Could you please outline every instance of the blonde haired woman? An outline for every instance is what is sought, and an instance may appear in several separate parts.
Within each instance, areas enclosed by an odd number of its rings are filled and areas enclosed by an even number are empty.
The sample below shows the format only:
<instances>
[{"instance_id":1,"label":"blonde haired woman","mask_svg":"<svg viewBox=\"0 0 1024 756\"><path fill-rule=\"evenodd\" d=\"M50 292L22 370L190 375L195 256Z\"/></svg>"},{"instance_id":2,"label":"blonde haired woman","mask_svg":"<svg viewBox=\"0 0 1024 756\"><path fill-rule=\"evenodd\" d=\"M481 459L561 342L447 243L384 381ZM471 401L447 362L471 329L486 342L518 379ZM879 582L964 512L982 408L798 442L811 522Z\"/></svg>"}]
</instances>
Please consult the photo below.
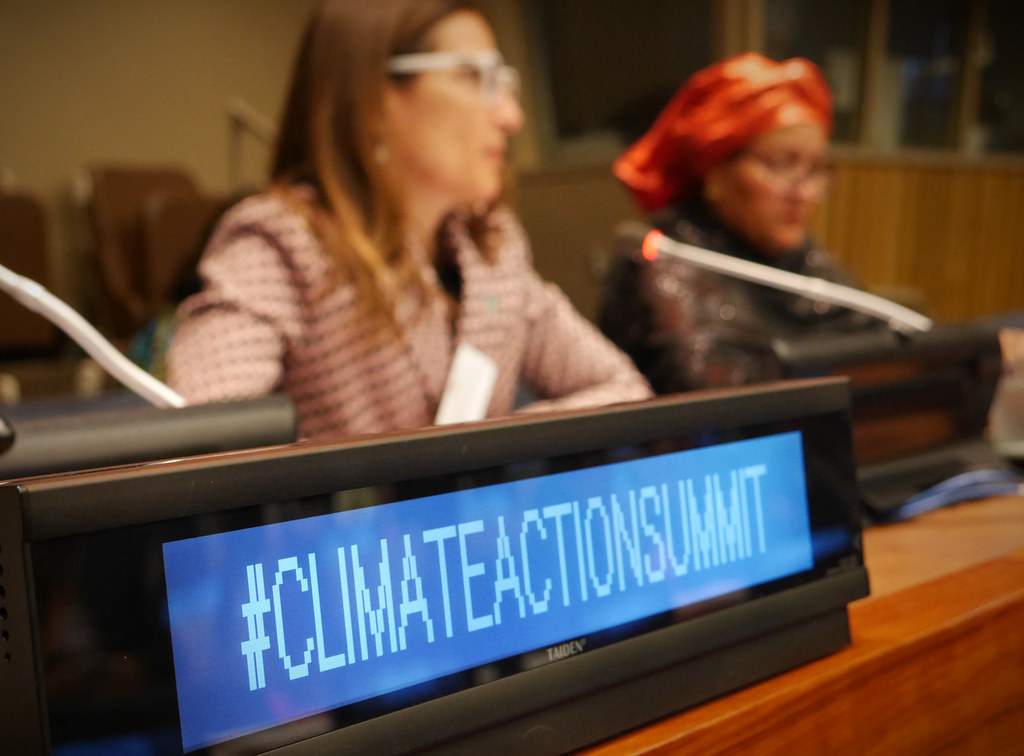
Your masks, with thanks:
<instances>
[{"instance_id":1,"label":"blonde haired woman","mask_svg":"<svg viewBox=\"0 0 1024 756\"><path fill-rule=\"evenodd\" d=\"M470 4L453 0L334 0L323 4L310 22L299 51L267 191L242 201L224 216L199 264L204 290L183 303L168 360L169 382L193 403L284 391L296 404L300 436L316 438L416 427L433 422L453 368L483 386L486 417L510 413L520 381L540 400L531 409L569 408L644 398L651 392L630 361L574 310L565 295L536 275L522 229L502 199L508 138L522 126L515 71L503 63L488 23Z\"/></svg>"}]
</instances>

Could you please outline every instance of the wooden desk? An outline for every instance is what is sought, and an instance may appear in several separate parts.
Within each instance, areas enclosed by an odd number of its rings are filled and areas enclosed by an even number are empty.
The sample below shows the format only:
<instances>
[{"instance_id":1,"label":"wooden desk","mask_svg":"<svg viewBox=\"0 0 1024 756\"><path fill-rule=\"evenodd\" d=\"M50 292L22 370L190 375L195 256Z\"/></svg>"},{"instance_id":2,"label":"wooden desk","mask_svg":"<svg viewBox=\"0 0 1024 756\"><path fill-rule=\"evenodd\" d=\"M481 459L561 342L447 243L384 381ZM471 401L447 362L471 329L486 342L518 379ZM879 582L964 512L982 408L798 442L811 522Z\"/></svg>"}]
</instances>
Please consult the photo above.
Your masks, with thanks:
<instances>
[{"instance_id":1,"label":"wooden desk","mask_svg":"<svg viewBox=\"0 0 1024 756\"><path fill-rule=\"evenodd\" d=\"M1010 497L970 503L925 515L912 522L871 529L865 533L865 553L873 595L849 606L853 645L831 656L587 750L587 754L660 753L722 754L783 753L789 756L808 754L1024 754L1024 498Z\"/></svg>"}]
</instances>

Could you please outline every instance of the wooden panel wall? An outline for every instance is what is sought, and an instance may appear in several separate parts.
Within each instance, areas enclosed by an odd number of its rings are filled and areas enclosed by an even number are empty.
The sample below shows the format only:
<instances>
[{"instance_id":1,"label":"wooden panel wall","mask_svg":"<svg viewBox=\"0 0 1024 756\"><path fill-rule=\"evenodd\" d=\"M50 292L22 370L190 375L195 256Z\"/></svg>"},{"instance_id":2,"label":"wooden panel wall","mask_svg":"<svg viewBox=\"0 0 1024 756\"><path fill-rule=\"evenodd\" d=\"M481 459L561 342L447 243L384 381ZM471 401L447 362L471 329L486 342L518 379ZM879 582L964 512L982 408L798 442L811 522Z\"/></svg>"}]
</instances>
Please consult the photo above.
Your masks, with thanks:
<instances>
[{"instance_id":1,"label":"wooden panel wall","mask_svg":"<svg viewBox=\"0 0 1024 756\"><path fill-rule=\"evenodd\" d=\"M838 160L832 190L815 221L814 235L845 265L857 273L869 288L908 287L918 290L935 318L941 321L958 321L988 314L1024 309L1024 165L946 165L920 161L870 160L852 158Z\"/></svg>"},{"instance_id":2,"label":"wooden panel wall","mask_svg":"<svg viewBox=\"0 0 1024 756\"><path fill-rule=\"evenodd\" d=\"M962 321L997 313L1024 310L1024 161L1018 159L1002 164L973 164L916 157L903 158L838 157L832 190L816 216L811 233L844 265L854 271L868 288L903 300L912 307L924 303L929 314L940 322ZM551 167L522 174L516 190L517 205L535 250L535 261L544 276L558 283L587 317L595 317L599 293L597 260L606 252L617 222L642 216L605 164L582 167Z\"/></svg>"}]
</instances>

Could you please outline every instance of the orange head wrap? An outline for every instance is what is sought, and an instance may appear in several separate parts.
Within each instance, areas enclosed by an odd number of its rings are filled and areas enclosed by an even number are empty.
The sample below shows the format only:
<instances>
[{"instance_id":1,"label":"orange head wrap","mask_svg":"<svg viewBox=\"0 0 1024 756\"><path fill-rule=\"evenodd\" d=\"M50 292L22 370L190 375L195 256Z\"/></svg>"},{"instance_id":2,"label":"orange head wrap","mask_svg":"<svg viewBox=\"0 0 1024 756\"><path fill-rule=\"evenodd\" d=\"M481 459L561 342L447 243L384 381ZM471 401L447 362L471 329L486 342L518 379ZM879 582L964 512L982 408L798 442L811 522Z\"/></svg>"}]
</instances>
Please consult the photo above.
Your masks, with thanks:
<instances>
[{"instance_id":1,"label":"orange head wrap","mask_svg":"<svg viewBox=\"0 0 1024 756\"><path fill-rule=\"evenodd\" d=\"M752 51L715 64L694 74L669 102L648 132L615 161L612 172L631 189L639 205L646 211L656 210L688 196L713 167L736 152L758 135L779 127L807 123L819 125L830 135L832 124L832 103L830 91L818 67L808 60L797 58L776 62Z\"/></svg>"}]
</instances>

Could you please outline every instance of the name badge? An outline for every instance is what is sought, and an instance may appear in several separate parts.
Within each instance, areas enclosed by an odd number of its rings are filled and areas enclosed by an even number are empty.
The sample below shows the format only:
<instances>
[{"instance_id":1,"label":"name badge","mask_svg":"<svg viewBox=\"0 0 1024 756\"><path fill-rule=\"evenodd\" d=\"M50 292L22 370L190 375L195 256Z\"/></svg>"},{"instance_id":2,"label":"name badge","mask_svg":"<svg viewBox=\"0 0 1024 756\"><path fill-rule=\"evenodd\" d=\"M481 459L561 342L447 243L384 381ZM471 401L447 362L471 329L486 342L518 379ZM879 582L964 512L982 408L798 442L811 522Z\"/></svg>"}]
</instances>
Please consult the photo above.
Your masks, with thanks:
<instances>
[{"instance_id":1,"label":"name badge","mask_svg":"<svg viewBox=\"0 0 1024 756\"><path fill-rule=\"evenodd\" d=\"M484 419L491 399L498 372L498 366L496 362L477 348L467 343L461 343L457 348L451 365L444 390L435 419L435 424L442 425L473 421Z\"/></svg>"}]
</instances>

